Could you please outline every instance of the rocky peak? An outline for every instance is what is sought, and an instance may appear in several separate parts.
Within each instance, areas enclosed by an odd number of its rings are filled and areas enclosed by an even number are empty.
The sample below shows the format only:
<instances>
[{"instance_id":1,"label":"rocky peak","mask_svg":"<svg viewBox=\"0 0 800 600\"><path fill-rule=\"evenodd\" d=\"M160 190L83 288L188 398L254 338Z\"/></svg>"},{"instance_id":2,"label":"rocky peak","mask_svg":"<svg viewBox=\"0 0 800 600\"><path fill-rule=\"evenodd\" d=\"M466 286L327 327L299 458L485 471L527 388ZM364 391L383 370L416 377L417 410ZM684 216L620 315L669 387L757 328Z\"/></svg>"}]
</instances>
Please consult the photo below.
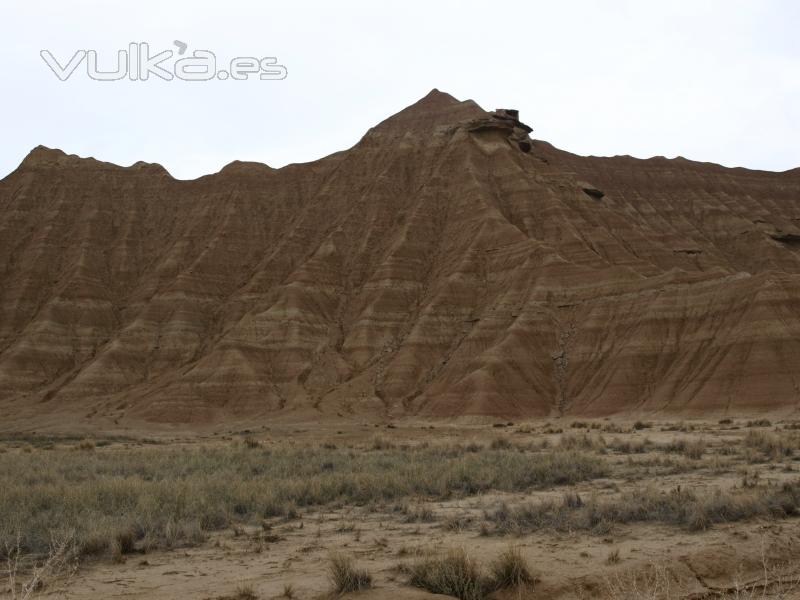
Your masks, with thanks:
<instances>
[{"instance_id":1,"label":"rocky peak","mask_svg":"<svg viewBox=\"0 0 800 600\"><path fill-rule=\"evenodd\" d=\"M519 111L515 109L499 108L492 112L487 113L485 117L479 118L474 120L468 124L469 131L477 133L483 131L488 131L492 130L504 132L511 143L515 145L522 151L526 153L531 151L532 145L532 141L528 135L534 130L529 126L519 120Z\"/></svg>"},{"instance_id":2,"label":"rocky peak","mask_svg":"<svg viewBox=\"0 0 800 600\"><path fill-rule=\"evenodd\" d=\"M20 164L20 167L35 168L43 166L56 164L70 157L60 149L50 148L43 145L38 145L29 152Z\"/></svg>"}]
</instances>

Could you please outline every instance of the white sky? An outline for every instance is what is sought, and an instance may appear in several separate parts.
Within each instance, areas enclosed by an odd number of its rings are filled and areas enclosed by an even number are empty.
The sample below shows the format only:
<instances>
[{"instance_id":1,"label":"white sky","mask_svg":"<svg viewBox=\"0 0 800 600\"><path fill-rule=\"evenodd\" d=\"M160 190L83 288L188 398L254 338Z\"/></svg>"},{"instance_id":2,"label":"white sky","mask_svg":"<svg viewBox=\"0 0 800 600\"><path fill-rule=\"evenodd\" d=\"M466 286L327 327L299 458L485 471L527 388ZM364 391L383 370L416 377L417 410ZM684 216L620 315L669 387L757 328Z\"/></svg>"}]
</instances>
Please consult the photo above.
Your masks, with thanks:
<instances>
[{"instance_id":1,"label":"white sky","mask_svg":"<svg viewBox=\"0 0 800 600\"><path fill-rule=\"evenodd\" d=\"M4 0L0 15L2 66L0 177L14 169L31 148L40 144L125 165L141 160L161 163L177 178L191 178L215 171L234 159L261 161L274 166L312 160L353 145L368 128L437 87L461 99L472 98L487 109L514 106L535 130L533 136L579 154L684 157L728 165L783 171L800 165L800 3L792 0L622 1L438 2L434 0L393 2L201 1L145 1ZM208 49L226 63L235 56L276 56L289 72L285 81L93 81L87 77L84 63L68 81L60 82L38 56L43 48L65 63L77 49L97 49L101 67L114 65L117 51L136 41L148 41L154 53L172 48L175 39L188 43L189 50Z\"/></svg>"}]
</instances>

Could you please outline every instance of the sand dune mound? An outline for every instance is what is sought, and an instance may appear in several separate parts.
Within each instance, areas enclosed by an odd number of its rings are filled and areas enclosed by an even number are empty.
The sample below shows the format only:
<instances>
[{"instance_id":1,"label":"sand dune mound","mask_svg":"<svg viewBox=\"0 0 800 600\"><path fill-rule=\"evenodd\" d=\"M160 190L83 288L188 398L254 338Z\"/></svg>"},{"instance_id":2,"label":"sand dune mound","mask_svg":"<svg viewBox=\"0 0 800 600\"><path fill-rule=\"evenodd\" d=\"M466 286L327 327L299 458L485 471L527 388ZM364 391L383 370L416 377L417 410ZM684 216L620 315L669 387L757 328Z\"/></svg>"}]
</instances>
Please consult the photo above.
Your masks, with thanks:
<instances>
[{"instance_id":1,"label":"sand dune mound","mask_svg":"<svg viewBox=\"0 0 800 600\"><path fill-rule=\"evenodd\" d=\"M0 406L5 410L62 411L169 422L212 422L231 417L314 411L322 415L537 416L566 414L599 415L642 410L703 414L733 410L793 410L800 397L800 170L778 173L733 169L685 160L578 157L528 137L531 131L510 108L490 112L436 91L370 130L353 148L314 162L278 168L236 161L216 174L189 181L176 181L160 166L140 162L128 168L38 147L0 185Z\"/></svg>"}]
</instances>

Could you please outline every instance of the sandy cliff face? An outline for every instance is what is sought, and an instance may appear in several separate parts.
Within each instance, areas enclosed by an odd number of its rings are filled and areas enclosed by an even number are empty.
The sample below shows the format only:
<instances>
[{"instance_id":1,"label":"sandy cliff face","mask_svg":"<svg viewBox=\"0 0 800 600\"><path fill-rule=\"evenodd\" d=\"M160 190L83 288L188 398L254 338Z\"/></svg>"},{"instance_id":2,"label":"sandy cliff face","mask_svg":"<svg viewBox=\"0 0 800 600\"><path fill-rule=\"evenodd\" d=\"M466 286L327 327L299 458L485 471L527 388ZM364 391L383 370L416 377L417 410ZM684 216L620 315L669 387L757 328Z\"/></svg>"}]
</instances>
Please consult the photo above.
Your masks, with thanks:
<instances>
[{"instance_id":1,"label":"sandy cliff face","mask_svg":"<svg viewBox=\"0 0 800 600\"><path fill-rule=\"evenodd\" d=\"M480 414L514 417L565 414L600 415L641 409L688 413L794 408L800 398L800 172L773 173L733 169L683 160L577 157L530 138L513 114L490 115L471 101L461 102L437 91L370 130L355 147L315 162L276 169L253 163L232 163L218 173L190 181L175 181L161 166L141 163L125 168L40 147L0 184L0 407L56 407L163 421L202 422L282 411L446 416Z\"/></svg>"}]
</instances>

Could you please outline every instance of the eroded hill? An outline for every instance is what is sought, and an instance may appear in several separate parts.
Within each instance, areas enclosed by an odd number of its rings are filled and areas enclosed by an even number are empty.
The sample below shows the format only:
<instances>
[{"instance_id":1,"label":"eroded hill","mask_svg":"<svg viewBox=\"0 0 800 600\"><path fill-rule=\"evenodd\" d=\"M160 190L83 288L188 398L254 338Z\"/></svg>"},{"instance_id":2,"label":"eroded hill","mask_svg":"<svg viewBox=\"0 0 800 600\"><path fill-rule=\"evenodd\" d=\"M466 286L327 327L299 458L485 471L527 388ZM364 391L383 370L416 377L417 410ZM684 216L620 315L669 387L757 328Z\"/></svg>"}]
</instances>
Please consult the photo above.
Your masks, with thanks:
<instances>
[{"instance_id":1,"label":"eroded hill","mask_svg":"<svg viewBox=\"0 0 800 600\"><path fill-rule=\"evenodd\" d=\"M733 169L685 160L578 157L531 138L512 112L490 113L436 91L370 130L355 147L314 162L273 169L262 164L234 162L218 173L190 181L175 180L160 166L141 162L126 168L38 147L0 185L0 405L5 411L36 410L171 422L211 422L232 417L290 413L447 416L488 415L508 417L568 414L597 415L644 410L707 414L729 410L794 410L800 395L800 170L778 173Z\"/></svg>"}]
</instances>

